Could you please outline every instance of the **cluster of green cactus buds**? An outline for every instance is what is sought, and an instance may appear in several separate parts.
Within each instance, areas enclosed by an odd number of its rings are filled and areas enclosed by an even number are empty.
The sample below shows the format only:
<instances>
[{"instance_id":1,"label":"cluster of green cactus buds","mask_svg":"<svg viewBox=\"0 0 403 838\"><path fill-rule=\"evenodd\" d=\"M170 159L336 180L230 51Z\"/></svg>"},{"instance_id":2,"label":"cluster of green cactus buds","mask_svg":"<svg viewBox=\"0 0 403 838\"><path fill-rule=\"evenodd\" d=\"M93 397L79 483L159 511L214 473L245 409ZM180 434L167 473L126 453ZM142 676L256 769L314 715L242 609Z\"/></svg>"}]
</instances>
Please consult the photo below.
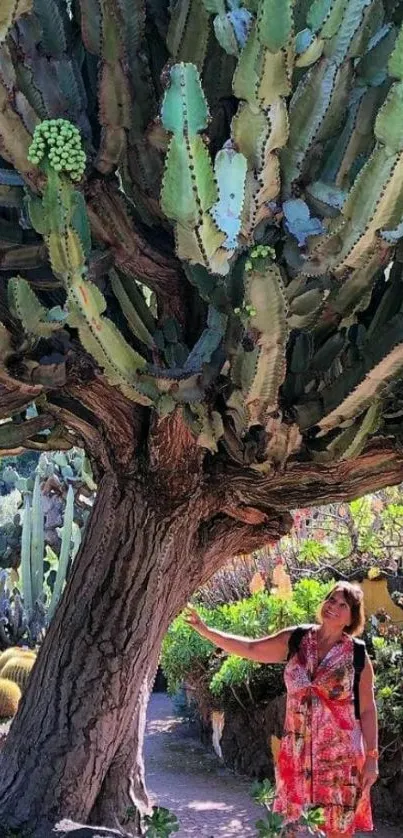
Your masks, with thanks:
<instances>
[{"instance_id":1,"label":"cluster of green cactus buds","mask_svg":"<svg viewBox=\"0 0 403 838\"><path fill-rule=\"evenodd\" d=\"M273 259L275 258L275 252L273 248L269 246L265 245L258 245L253 247L249 253L250 258L246 261L245 266L245 271L251 271L253 267L252 260L269 257Z\"/></svg>"},{"instance_id":2,"label":"cluster of green cactus buds","mask_svg":"<svg viewBox=\"0 0 403 838\"><path fill-rule=\"evenodd\" d=\"M234 313L239 316L243 316L247 318L248 319L252 317L256 316L256 309L251 305L244 303L242 307L243 308L238 307L234 309Z\"/></svg>"},{"instance_id":3,"label":"cluster of green cactus buds","mask_svg":"<svg viewBox=\"0 0 403 838\"><path fill-rule=\"evenodd\" d=\"M35 165L39 165L46 156L51 167L58 173L65 172L74 181L79 181L84 173L86 161L86 156L82 148L80 131L68 121L63 119L51 119L42 121L35 129L33 139L28 156L29 161Z\"/></svg>"}]
</instances>

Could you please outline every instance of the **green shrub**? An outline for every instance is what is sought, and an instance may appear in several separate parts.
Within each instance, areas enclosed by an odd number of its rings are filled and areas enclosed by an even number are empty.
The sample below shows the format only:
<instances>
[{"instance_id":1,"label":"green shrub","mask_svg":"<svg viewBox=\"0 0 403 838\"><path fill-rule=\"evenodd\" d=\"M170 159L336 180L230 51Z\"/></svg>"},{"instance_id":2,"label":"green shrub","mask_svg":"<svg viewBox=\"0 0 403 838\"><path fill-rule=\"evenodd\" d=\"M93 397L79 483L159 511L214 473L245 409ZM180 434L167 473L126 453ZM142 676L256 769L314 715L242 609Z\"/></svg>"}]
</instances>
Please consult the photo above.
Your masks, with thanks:
<instances>
[{"instance_id":1,"label":"green shrub","mask_svg":"<svg viewBox=\"0 0 403 838\"><path fill-rule=\"evenodd\" d=\"M172 624L164 640L161 661L163 670L168 682L168 691L172 694L176 693L182 682L192 671L203 673L207 667L212 650L212 644L196 633L185 621L180 615ZM201 617L207 617L200 608Z\"/></svg>"},{"instance_id":2,"label":"green shrub","mask_svg":"<svg viewBox=\"0 0 403 838\"><path fill-rule=\"evenodd\" d=\"M398 739L402 748L403 736L403 692L402 688L403 680L403 631L395 637L374 637L372 641L375 653L376 681L376 695L380 726L384 735L388 735L394 739Z\"/></svg>"},{"instance_id":3,"label":"green shrub","mask_svg":"<svg viewBox=\"0 0 403 838\"><path fill-rule=\"evenodd\" d=\"M234 655L230 655L225 659L220 668L213 676L210 682L210 689L213 695L219 696L223 694L226 688L235 688L240 685L249 684L254 675L261 669L261 665L253 661L241 658Z\"/></svg>"},{"instance_id":4,"label":"green shrub","mask_svg":"<svg viewBox=\"0 0 403 838\"><path fill-rule=\"evenodd\" d=\"M204 681L213 695L225 701L234 700L234 691L245 690L247 698L265 692L267 697L273 697L284 691L279 666L266 666L232 655L228 656L218 652L210 642L200 637L185 621L181 614L172 624L164 640L162 654L162 667L167 678L169 691L174 694L184 680L189 679L195 682ZM333 583L322 583L312 579L306 579L297 583L290 598L262 591L242 600L208 609L204 607L198 607L199 614L208 625L233 634L258 638L292 625L315 621L317 609Z\"/></svg>"}]
</instances>

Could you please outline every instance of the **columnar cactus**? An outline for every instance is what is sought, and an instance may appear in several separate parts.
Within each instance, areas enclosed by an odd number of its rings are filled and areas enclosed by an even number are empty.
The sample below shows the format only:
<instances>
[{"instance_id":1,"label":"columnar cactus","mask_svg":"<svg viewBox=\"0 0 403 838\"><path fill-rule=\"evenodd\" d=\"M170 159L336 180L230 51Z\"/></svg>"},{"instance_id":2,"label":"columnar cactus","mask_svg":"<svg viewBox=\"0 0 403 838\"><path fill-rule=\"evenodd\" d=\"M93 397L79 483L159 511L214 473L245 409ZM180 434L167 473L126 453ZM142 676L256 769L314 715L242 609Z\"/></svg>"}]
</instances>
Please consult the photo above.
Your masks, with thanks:
<instances>
[{"instance_id":1,"label":"columnar cactus","mask_svg":"<svg viewBox=\"0 0 403 838\"><path fill-rule=\"evenodd\" d=\"M384 287L385 303L372 324L371 292L399 242L402 207L400 168L400 4L355 0L346 6L339 0L275 4L262 0L253 4L204 2L197 11L199 32L195 39L195 8L184 0L163 25L155 3L148 15L177 62L163 70L165 90L160 99L160 125L146 122L157 115L157 81L149 52L141 81L134 50L144 37L144 16L134 21L125 5L115 9L100 2L99 32L84 1L76 23L42 2L35 11L57 74L67 71L65 50L72 38L72 26L81 23L86 72L92 67L94 54L100 63L99 88L100 145L94 156L95 114L73 119L86 105L77 58L68 58L71 89L61 88L69 119L61 115L49 91L50 77L42 78L45 91L40 102L39 65L27 48L35 17L29 14L9 28L2 50L13 68L14 44L27 49L25 63L11 72L10 85L23 84L22 100L32 112L32 141L25 146L30 175L25 169L29 223L45 241L54 278L64 289L64 305L45 307L46 291L22 276L8 279L9 307L30 338L30 374L45 382L40 339L48 341L53 370L65 367L66 337L76 329L82 346L93 357L112 386L138 404L166 416L179 404L194 436L215 451L218 439L227 451L234 432L233 404L254 406L238 413L236 434L240 448L251 427L260 426L267 435L273 413L280 406L282 434L292 432L296 451L301 444L320 460L343 456L358 436L358 446L383 426L382 414L364 419L372 400L387 399L400 368L399 321L387 322L394 305L399 306L399 279ZM109 211L104 198L86 203L79 185L92 168L104 173L116 170L145 225L173 223L176 252L192 285L220 314L220 325L204 330L202 354L195 353L188 327L170 315L157 323L137 280L129 280L129 204L113 190ZM116 264L100 286L91 279L92 252L97 240L112 247ZM206 387L221 379L225 385L218 435L212 431L213 398L206 407ZM257 245L269 247L264 261L250 272ZM218 115L226 97L232 96L227 129ZM252 297L267 311L257 328ZM6 128L3 141L5 157L14 162ZM371 336L375 328L386 331L378 349ZM147 186L143 176L157 158L159 163ZM350 355L356 355L355 374L345 366ZM267 441L258 458L271 460ZM17 107L14 116L16 131L23 121ZM213 64L219 73L213 82L210 71ZM130 95L136 104L130 116Z\"/></svg>"},{"instance_id":2,"label":"columnar cactus","mask_svg":"<svg viewBox=\"0 0 403 838\"><path fill-rule=\"evenodd\" d=\"M61 544L56 571L51 571L54 575L53 584L49 584L49 572L44 579L45 562L43 502L39 475L37 473L32 499L26 494L24 505L21 544L21 590L23 603L26 614L28 639L37 643L53 616L61 595L65 583L68 570L78 550L81 539L80 532L76 526L73 537L74 493L71 484L68 488L61 535Z\"/></svg>"}]
</instances>

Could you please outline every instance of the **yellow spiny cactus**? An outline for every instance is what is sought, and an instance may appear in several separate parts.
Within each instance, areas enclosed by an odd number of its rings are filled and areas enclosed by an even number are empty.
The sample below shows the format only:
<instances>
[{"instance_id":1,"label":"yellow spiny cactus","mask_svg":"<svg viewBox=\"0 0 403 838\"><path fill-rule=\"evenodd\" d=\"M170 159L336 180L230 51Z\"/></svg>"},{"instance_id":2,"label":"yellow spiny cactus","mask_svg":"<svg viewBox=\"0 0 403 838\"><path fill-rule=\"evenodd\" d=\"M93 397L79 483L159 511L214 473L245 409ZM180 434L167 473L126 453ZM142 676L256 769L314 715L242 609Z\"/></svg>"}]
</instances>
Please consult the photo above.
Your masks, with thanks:
<instances>
[{"instance_id":1,"label":"yellow spiny cactus","mask_svg":"<svg viewBox=\"0 0 403 838\"><path fill-rule=\"evenodd\" d=\"M16 646L7 649L0 654L0 673L2 673L3 668L10 659L21 656L27 656L35 659L35 652Z\"/></svg>"},{"instance_id":2,"label":"yellow spiny cactus","mask_svg":"<svg viewBox=\"0 0 403 838\"><path fill-rule=\"evenodd\" d=\"M25 691L30 674L35 662L35 657L25 654L27 655L21 655L11 658L4 666L1 674L3 679L8 679L17 684L22 692Z\"/></svg>"},{"instance_id":3,"label":"yellow spiny cactus","mask_svg":"<svg viewBox=\"0 0 403 838\"><path fill-rule=\"evenodd\" d=\"M18 685L12 681L5 678L0 678L0 719L7 719L12 718L16 714L21 696L21 691Z\"/></svg>"}]
</instances>

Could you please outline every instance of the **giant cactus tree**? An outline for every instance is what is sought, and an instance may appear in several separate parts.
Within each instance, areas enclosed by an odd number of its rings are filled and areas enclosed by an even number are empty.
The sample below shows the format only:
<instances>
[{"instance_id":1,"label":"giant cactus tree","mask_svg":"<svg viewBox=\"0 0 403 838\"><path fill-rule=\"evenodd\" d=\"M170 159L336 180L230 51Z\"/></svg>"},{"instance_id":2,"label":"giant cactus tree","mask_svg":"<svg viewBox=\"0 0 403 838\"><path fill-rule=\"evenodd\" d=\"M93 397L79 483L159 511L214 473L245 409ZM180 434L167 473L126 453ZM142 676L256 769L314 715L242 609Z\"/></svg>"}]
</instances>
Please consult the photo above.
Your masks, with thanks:
<instances>
[{"instance_id":1,"label":"giant cactus tree","mask_svg":"<svg viewBox=\"0 0 403 838\"><path fill-rule=\"evenodd\" d=\"M106 0L1 0L0 19L0 419L0 450L86 448L99 486L97 501L68 586L42 648L23 703L0 759L0 822L13 827L27 825L38 835L61 817L115 825L125 821L129 805L147 805L141 754L146 702L165 629L196 586L235 553L252 551L289 530L291 508L351 497L402 479L403 329L403 3L388 0Z\"/></svg>"}]
</instances>

